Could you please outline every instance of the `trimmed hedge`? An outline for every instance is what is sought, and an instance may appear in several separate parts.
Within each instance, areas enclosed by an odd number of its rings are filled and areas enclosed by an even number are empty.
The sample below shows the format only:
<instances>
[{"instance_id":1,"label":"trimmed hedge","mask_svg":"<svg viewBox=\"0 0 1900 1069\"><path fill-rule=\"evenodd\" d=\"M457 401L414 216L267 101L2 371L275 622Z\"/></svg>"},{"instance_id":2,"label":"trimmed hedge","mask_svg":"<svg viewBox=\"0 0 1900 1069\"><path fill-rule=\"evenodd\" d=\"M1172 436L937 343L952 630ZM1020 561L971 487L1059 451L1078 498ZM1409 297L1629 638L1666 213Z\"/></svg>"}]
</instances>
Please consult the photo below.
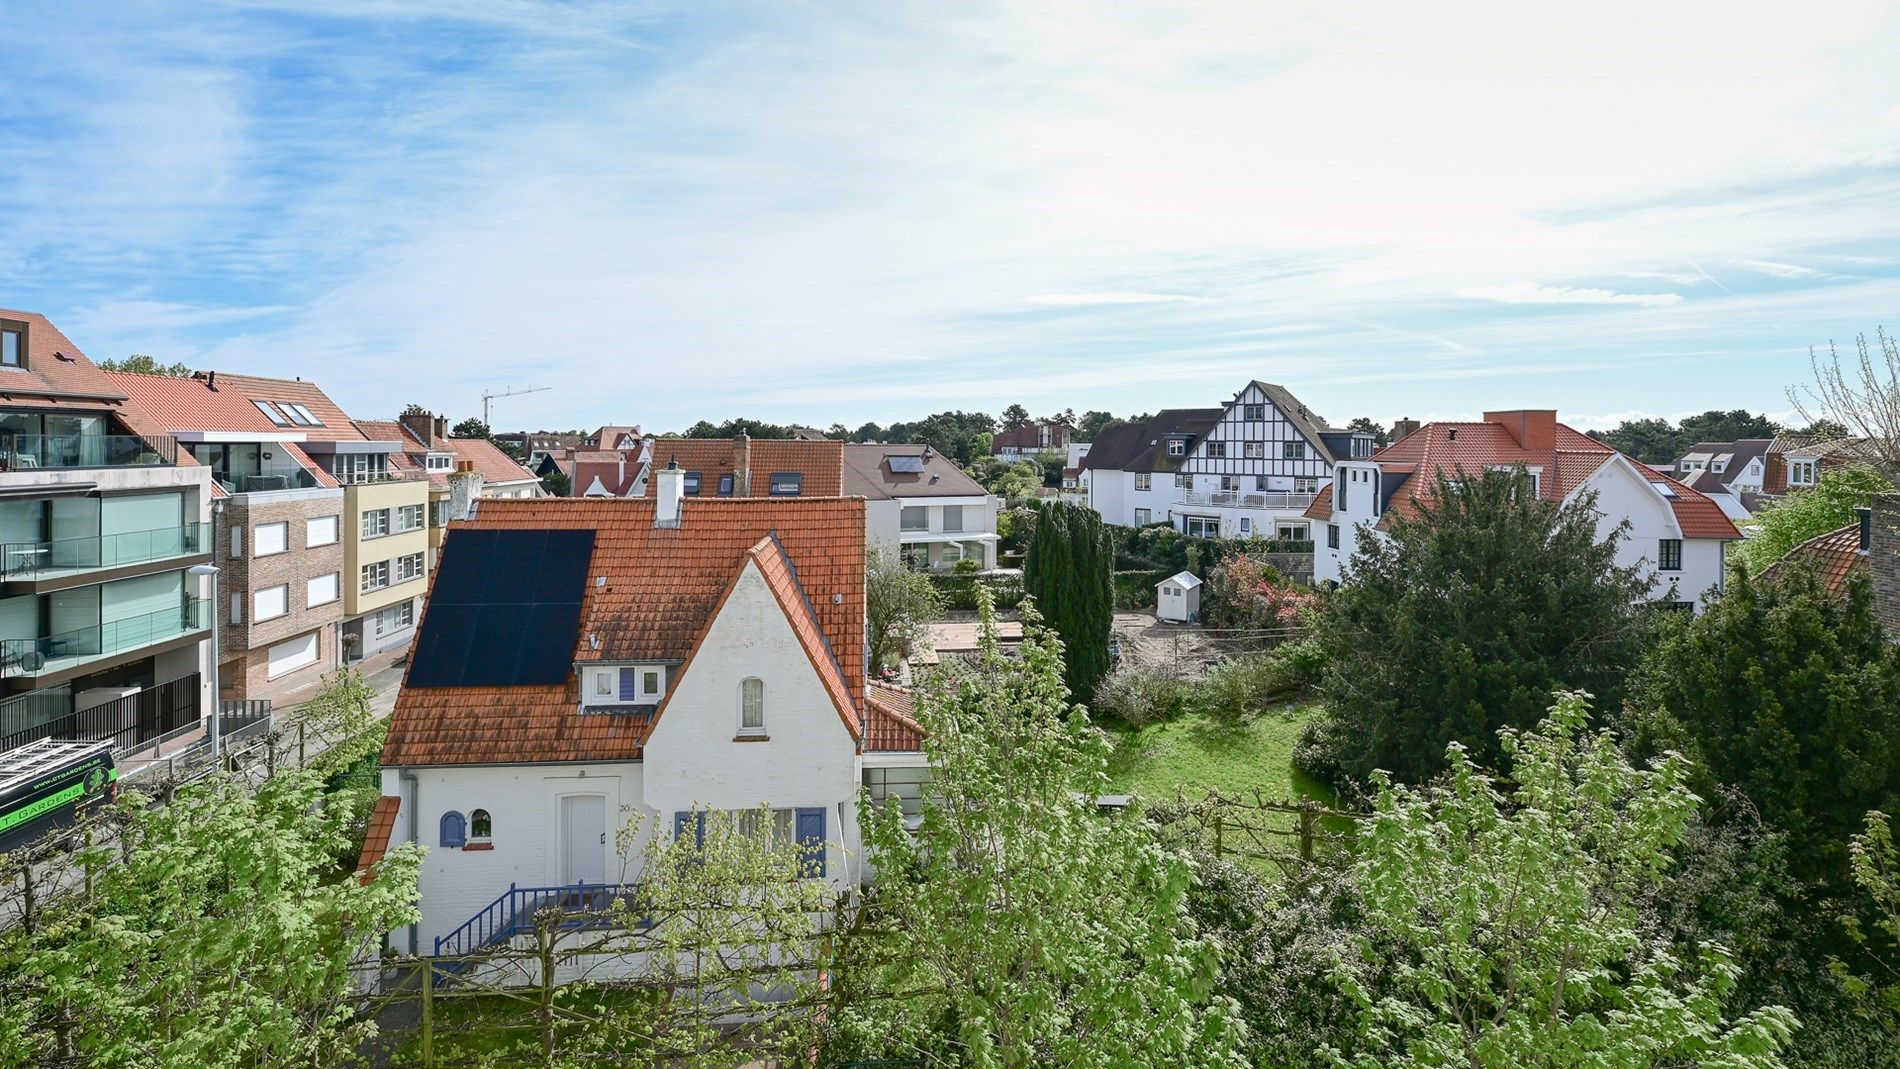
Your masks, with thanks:
<instances>
[{"instance_id":1,"label":"trimmed hedge","mask_svg":"<svg viewBox=\"0 0 1900 1069\"><path fill-rule=\"evenodd\" d=\"M1021 576L1001 575L984 575L952 572L948 573L926 573L943 598L946 609L973 611L977 608L976 587L980 584L989 587L997 609L1012 609L1019 605L1024 597Z\"/></svg>"}]
</instances>

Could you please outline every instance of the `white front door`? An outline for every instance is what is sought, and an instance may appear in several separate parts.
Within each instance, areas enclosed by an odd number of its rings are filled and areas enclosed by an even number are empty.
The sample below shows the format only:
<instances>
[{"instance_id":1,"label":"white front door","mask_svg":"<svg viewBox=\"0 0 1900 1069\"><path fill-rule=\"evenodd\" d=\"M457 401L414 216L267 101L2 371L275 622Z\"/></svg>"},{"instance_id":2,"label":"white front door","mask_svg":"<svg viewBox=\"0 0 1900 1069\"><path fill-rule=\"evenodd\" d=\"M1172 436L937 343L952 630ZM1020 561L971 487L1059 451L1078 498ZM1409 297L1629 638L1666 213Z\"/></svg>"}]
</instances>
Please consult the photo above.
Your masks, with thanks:
<instances>
[{"instance_id":1,"label":"white front door","mask_svg":"<svg viewBox=\"0 0 1900 1069\"><path fill-rule=\"evenodd\" d=\"M583 881L592 884L605 884L606 822L605 796L600 795L565 795L561 800L562 850L562 883L571 885Z\"/></svg>"}]
</instances>

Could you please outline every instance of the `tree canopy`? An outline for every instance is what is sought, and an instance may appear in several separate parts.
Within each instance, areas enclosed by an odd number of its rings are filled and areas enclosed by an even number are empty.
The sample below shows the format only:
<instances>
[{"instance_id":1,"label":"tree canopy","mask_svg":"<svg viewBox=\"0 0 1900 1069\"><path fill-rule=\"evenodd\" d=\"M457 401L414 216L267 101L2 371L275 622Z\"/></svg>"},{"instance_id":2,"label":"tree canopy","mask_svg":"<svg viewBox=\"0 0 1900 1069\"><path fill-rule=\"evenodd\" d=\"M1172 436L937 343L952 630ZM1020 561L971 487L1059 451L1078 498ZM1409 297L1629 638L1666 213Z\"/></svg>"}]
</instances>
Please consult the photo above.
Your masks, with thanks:
<instances>
[{"instance_id":1,"label":"tree canopy","mask_svg":"<svg viewBox=\"0 0 1900 1069\"><path fill-rule=\"evenodd\" d=\"M1697 807L1684 760L1671 754L1650 771L1632 768L1608 733L1589 734L1586 702L1575 694L1563 697L1534 731L1502 730L1495 751L1508 760L1509 785L1479 768L1460 744L1447 748L1448 783L1408 790L1379 773L1375 815L1363 825L1351 876L1364 902L1365 926L1358 953L1341 964L1346 991L1361 1008L1363 1033L1348 1064L1359 1069L1398 1067L1642 1066L1695 1065L1755 1069L1776 1068L1798 1022L1784 1007L1761 1007L1729 1018L1723 1004L1739 972L1728 950L1707 943L1688 961L1643 922L1642 895L1659 883Z\"/></svg>"},{"instance_id":2,"label":"tree canopy","mask_svg":"<svg viewBox=\"0 0 1900 1069\"><path fill-rule=\"evenodd\" d=\"M1706 770L1701 792L1712 796L1717 783L1738 786L1766 820L1796 837L1802 848L1794 858L1796 870L1809 878L1844 882L1847 841L1867 811L1900 806L1900 647L1888 643L1874 614L1870 585L1863 577L1851 581L1845 597L1831 597L1810 570L1797 567L1766 583L1742 574L1702 614L1664 636L1644 659L1635 696L1644 716L1665 718L1648 724L1652 749L1678 748L1696 758Z\"/></svg>"},{"instance_id":3,"label":"tree canopy","mask_svg":"<svg viewBox=\"0 0 1900 1069\"><path fill-rule=\"evenodd\" d=\"M1868 466L1851 465L1821 470L1813 488L1783 496L1756 515L1754 533L1737 546L1736 559L1758 574L1802 542L1855 521L1856 508L1868 505L1871 494L1893 491L1892 483Z\"/></svg>"},{"instance_id":4,"label":"tree canopy","mask_svg":"<svg viewBox=\"0 0 1900 1069\"><path fill-rule=\"evenodd\" d=\"M943 614L943 599L929 577L908 567L894 554L873 547L870 552L866 575L866 618L870 665L874 671L908 656L922 644L930 623Z\"/></svg>"},{"instance_id":5,"label":"tree canopy","mask_svg":"<svg viewBox=\"0 0 1900 1069\"><path fill-rule=\"evenodd\" d=\"M1035 599L1036 609L1063 642L1068 691L1084 701L1108 670L1114 599L1113 575L1114 555L1113 542L1099 515L1093 510L1064 503L1049 503L1039 508L1034 535L1027 550L1024 567L1024 593Z\"/></svg>"},{"instance_id":6,"label":"tree canopy","mask_svg":"<svg viewBox=\"0 0 1900 1069\"><path fill-rule=\"evenodd\" d=\"M1730 441L1748 438L1772 438L1783 429L1768 417L1738 409L1728 411L1710 410L1698 415L1686 416L1677 425L1663 418L1641 418L1625 421L1609 431L1592 432L1592 436L1616 449L1649 464L1668 464L1687 451L1689 446L1700 441Z\"/></svg>"},{"instance_id":7,"label":"tree canopy","mask_svg":"<svg viewBox=\"0 0 1900 1069\"><path fill-rule=\"evenodd\" d=\"M145 354L133 354L121 359L108 359L98 364L101 370L166 376L170 377L187 378L193 376L193 370L181 361L163 365L155 357Z\"/></svg>"},{"instance_id":8,"label":"tree canopy","mask_svg":"<svg viewBox=\"0 0 1900 1069\"><path fill-rule=\"evenodd\" d=\"M926 1057L928 1063L995 1069L1040 1066L1241 1066L1238 1048L1245 1032L1230 1001L1213 997L1220 948L1194 931L1184 903L1194 875L1187 860L1162 848L1138 810L1104 816L1094 802L1107 786L1107 740L1068 699L1060 646L1029 610L1019 662L1000 653L989 595L979 594L981 633L976 664L927 688L917 703L934 777L915 832L907 830L895 806L866 806L865 838L881 873L856 924L844 930L833 1000L833 1053L860 1058Z\"/></svg>"},{"instance_id":9,"label":"tree canopy","mask_svg":"<svg viewBox=\"0 0 1900 1069\"><path fill-rule=\"evenodd\" d=\"M1614 704L1622 694L1624 674L1635 661L1638 629L1631 602L1645 592L1636 571L1614 563L1620 530L1600 538L1593 495L1561 503L1518 499L1522 472L1489 471L1453 487L1440 474L1435 502L1421 503L1416 518L1388 512L1386 538L1361 538L1342 587L1325 600L1316 630L1328 664L1322 685L1330 718L1302 758L1316 776L1362 780L1382 768L1403 782L1420 782L1442 770L1447 745L1459 742L1480 762L1494 763L1499 728L1535 726L1554 689L1580 689Z\"/></svg>"}]
</instances>

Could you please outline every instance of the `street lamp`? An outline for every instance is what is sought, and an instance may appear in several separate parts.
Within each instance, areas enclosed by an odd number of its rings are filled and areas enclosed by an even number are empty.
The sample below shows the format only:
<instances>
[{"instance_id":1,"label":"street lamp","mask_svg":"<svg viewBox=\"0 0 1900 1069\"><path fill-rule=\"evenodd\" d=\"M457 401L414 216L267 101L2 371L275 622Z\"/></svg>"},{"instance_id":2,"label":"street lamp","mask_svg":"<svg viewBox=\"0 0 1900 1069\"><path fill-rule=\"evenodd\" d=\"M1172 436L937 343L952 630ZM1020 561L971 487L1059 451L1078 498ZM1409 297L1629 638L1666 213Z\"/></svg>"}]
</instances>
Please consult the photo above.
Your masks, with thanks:
<instances>
[{"instance_id":1,"label":"street lamp","mask_svg":"<svg viewBox=\"0 0 1900 1069\"><path fill-rule=\"evenodd\" d=\"M209 564L198 564L187 569L191 575L210 578L209 614L211 637L213 699L211 708L209 734L213 751L214 760L221 756L220 719L221 707L220 662L220 630L218 624L218 584L219 568Z\"/></svg>"}]
</instances>

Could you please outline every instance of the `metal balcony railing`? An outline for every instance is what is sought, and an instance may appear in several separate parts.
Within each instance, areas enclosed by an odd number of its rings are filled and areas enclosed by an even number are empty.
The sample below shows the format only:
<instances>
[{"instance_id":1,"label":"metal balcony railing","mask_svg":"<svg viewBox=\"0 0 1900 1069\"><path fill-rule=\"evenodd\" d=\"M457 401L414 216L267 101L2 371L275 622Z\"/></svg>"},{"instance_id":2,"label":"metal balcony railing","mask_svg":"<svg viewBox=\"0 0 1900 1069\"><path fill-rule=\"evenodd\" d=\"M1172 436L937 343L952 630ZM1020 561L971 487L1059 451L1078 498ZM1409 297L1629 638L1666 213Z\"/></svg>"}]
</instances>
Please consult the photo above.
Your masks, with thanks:
<instances>
[{"instance_id":1,"label":"metal balcony railing","mask_svg":"<svg viewBox=\"0 0 1900 1069\"><path fill-rule=\"evenodd\" d=\"M281 471L239 475L220 473L216 476L221 486L229 493L256 493L276 490L313 489L321 485L311 473L301 468Z\"/></svg>"},{"instance_id":2,"label":"metal balcony railing","mask_svg":"<svg viewBox=\"0 0 1900 1069\"><path fill-rule=\"evenodd\" d=\"M1186 506L1246 508L1280 510L1304 510L1319 496L1313 492L1292 492L1276 491L1254 492L1224 491L1196 491L1178 490L1173 503Z\"/></svg>"},{"instance_id":3,"label":"metal balcony railing","mask_svg":"<svg viewBox=\"0 0 1900 1069\"><path fill-rule=\"evenodd\" d=\"M119 435L97 434L44 435L0 430L0 471L11 472L57 469L176 465L177 440L165 435Z\"/></svg>"},{"instance_id":4,"label":"metal balcony railing","mask_svg":"<svg viewBox=\"0 0 1900 1069\"><path fill-rule=\"evenodd\" d=\"M207 598L185 598L178 607L64 631L41 637L0 640L0 677L32 676L82 665L90 661L144 647L207 628L210 617Z\"/></svg>"},{"instance_id":5,"label":"metal balcony railing","mask_svg":"<svg viewBox=\"0 0 1900 1069\"><path fill-rule=\"evenodd\" d=\"M209 524L190 523L184 525L141 531L36 541L0 543L0 578L15 580L38 578L47 574L118 567L204 552L209 549Z\"/></svg>"}]
</instances>

